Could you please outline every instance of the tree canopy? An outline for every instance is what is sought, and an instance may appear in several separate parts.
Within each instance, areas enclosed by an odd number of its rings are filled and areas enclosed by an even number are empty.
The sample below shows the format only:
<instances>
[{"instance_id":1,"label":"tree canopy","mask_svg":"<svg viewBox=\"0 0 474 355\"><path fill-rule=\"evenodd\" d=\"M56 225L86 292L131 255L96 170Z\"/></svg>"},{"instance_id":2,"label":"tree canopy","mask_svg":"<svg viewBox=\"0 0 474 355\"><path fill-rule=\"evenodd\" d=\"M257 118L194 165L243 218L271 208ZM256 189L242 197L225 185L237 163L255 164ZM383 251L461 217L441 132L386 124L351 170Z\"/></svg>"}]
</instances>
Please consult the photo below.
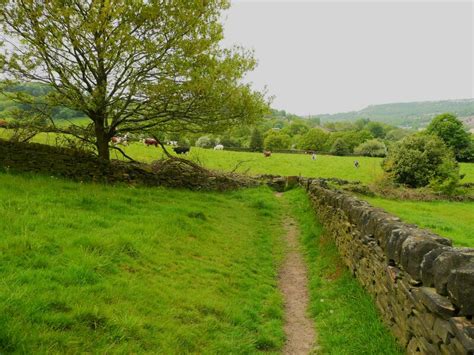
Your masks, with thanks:
<instances>
[{"instance_id":1,"label":"tree canopy","mask_svg":"<svg viewBox=\"0 0 474 355\"><path fill-rule=\"evenodd\" d=\"M433 119L427 128L427 133L436 135L443 140L446 145L453 150L455 156L458 161L470 161L474 160L474 154L469 132L464 127L462 122L454 115L449 113L445 113L437 116Z\"/></svg>"},{"instance_id":2,"label":"tree canopy","mask_svg":"<svg viewBox=\"0 0 474 355\"><path fill-rule=\"evenodd\" d=\"M165 132L219 132L234 125L254 122L267 111L267 103L263 94L251 90L249 85L241 83L241 78L257 64L251 53L241 48L223 49L218 45L224 34L220 22L221 12L229 6L228 0L189 1L185 0L155 1L137 0L72 0L30 1L0 0L0 24L4 38L0 38L0 65L9 81L43 83L52 88L41 101L33 100L24 93L6 92L15 100L32 104L38 112L49 117L51 109L59 106L83 113L92 121L88 127L73 126L59 128L51 118L47 130L71 134L95 146L100 157L109 160L109 141L114 135L153 129Z\"/></svg>"}]
</instances>

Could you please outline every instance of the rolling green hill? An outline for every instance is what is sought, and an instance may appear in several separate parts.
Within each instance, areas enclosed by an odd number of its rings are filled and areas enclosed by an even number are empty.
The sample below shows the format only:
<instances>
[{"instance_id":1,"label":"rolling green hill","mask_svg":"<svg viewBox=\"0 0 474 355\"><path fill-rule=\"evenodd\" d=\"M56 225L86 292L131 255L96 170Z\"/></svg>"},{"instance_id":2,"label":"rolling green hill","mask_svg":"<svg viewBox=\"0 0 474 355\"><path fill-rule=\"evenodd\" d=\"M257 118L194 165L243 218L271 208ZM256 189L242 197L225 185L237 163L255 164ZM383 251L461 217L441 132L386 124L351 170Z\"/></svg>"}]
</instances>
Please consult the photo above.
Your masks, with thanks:
<instances>
[{"instance_id":1,"label":"rolling green hill","mask_svg":"<svg viewBox=\"0 0 474 355\"><path fill-rule=\"evenodd\" d=\"M459 100L429 101L419 102L397 103L375 105L371 105L359 111L354 111L342 113L317 115L323 122L338 121L351 121L360 118L367 118L372 120L403 127L417 128L426 126L434 116L443 113L448 112L456 114L460 118L467 118L474 115L474 99L461 99Z\"/></svg>"}]
</instances>

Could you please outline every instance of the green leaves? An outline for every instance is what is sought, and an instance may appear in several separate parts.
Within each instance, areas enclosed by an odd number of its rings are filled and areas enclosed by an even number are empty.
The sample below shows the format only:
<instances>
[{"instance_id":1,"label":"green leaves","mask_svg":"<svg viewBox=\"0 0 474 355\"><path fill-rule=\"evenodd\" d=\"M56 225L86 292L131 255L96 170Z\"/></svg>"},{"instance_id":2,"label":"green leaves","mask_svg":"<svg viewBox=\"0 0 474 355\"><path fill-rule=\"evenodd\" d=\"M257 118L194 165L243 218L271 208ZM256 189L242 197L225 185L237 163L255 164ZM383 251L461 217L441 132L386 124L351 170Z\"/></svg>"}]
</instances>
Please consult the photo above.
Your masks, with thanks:
<instances>
[{"instance_id":1,"label":"green leaves","mask_svg":"<svg viewBox=\"0 0 474 355\"><path fill-rule=\"evenodd\" d=\"M453 114L445 113L435 117L427 128L427 133L436 135L443 140L448 147L452 149L458 161L474 161L474 146L471 141L470 135L464 127L462 122Z\"/></svg>"},{"instance_id":2,"label":"green leaves","mask_svg":"<svg viewBox=\"0 0 474 355\"><path fill-rule=\"evenodd\" d=\"M10 41L16 44L12 53L3 48L0 53L5 65L8 78L24 81L40 82L48 85L55 91L47 102L52 106L63 106L83 113L92 120L96 128L95 142L102 157L108 159L104 145L116 133L159 129L163 131L219 132L234 125L251 123L265 114L268 104L264 96L241 83L241 78L257 65L252 53L241 48L221 49L218 42L222 39L221 12L229 6L229 2L221 0L198 1L176 0L163 2L139 0L91 0L87 1L53 0L46 2L35 0L22 1L2 0L5 4L4 11L0 16L0 24Z\"/></svg>"},{"instance_id":3,"label":"green leaves","mask_svg":"<svg viewBox=\"0 0 474 355\"><path fill-rule=\"evenodd\" d=\"M435 136L419 134L406 137L390 151L383 165L384 170L390 174L394 181L412 187L422 187L430 184L438 186L449 186L450 188L456 185L459 179L459 167L454 158L452 153L440 139Z\"/></svg>"}]
</instances>

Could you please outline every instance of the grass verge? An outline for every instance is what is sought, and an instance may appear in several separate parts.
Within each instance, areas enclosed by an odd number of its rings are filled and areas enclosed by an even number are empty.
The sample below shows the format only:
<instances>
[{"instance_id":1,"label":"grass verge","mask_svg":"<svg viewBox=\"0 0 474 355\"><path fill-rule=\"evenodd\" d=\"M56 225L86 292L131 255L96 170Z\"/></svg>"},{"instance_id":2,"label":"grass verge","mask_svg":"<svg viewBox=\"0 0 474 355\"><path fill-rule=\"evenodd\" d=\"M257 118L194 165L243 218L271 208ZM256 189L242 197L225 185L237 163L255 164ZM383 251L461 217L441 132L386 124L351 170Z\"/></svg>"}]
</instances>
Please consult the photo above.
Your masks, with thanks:
<instances>
[{"instance_id":1,"label":"grass verge","mask_svg":"<svg viewBox=\"0 0 474 355\"><path fill-rule=\"evenodd\" d=\"M282 326L282 299L277 287L277 271L282 252L279 203L267 188L252 189L222 194L146 188L111 187L100 185L74 183L45 177L1 174L0 178L0 281L0 353L160 353L167 354L190 353L232 353L279 352L284 342Z\"/></svg>"},{"instance_id":2,"label":"grass verge","mask_svg":"<svg viewBox=\"0 0 474 355\"><path fill-rule=\"evenodd\" d=\"M318 341L324 354L403 354L394 338L383 324L378 314L372 299L352 276L341 260L334 242L324 231L314 214L309 201L304 191L297 189L285 193L284 197L289 203L291 209L290 213L295 217L300 225L301 236L300 236L308 267L310 280L309 288L311 300L310 313L315 321L318 337Z\"/></svg>"}]
</instances>

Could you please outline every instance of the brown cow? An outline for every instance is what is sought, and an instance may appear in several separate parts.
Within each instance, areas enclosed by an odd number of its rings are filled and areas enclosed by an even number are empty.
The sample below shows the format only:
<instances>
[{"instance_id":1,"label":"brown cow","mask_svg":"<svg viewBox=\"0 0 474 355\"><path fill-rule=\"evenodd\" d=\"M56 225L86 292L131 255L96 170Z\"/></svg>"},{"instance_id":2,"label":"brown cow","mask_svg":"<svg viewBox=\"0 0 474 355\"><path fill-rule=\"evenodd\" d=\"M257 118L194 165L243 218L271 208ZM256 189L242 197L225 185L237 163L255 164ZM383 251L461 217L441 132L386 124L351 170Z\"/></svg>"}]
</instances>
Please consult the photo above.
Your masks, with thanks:
<instances>
[{"instance_id":1,"label":"brown cow","mask_svg":"<svg viewBox=\"0 0 474 355\"><path fill-rule=\"evenodd\" d=\"M271 151L265 151L264 149L263 153L264 157L270 157L272 153Z\"/></svg>"},{"instance_id":2,"label":"brown cow","mask_svg":"<svg viewBox=\"0 0 474 355\"><path fill-rule=\"evenodd\" d=\"M153 146L158 147L158 141L156 139L152 138L145 138L143 141L143 142L147 147L149 146Z\"/></svg>"},{"instance_id":3,"label":"brown cow","mask_svg":"<svg viewBox=\"0 0 474 355\"><path fill-rule=\"evenodd\" d=\"M119 144L126 146L128 145L128 134L126 134L126 135L122 137L120 136L113 136L111 139L111 141L115 147L116 146Z\"/></svg>"}]
</instances>

